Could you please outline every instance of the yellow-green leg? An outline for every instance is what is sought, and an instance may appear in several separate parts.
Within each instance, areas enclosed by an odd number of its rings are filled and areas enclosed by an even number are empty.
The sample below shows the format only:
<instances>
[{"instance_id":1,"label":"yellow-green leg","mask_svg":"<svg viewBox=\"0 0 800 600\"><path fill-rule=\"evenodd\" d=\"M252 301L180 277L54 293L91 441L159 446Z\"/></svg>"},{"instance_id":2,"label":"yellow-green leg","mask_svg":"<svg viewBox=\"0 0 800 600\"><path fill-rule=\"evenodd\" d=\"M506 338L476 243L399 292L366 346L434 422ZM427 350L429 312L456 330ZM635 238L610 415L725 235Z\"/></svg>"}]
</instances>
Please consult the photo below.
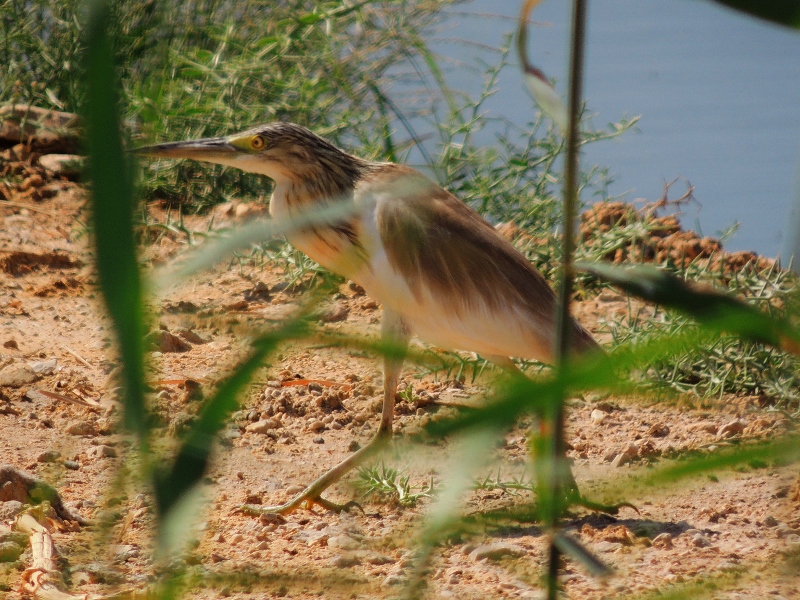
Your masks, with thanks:
<instances>
[{"instance_id":1,"label":"yellow-green leg","mask_svg":"<svg viewBox=\"0 0 800 600\"><path fill-rule=\"evenodd\" d=\"M325 490L340 479L351 470L382 451L391 439L395 398L403 363L403 356L387 356L384 361L384 398L380 426L375 436L368 444L328 471L308 486L299 494L287 502L278 506L266 507L247 505L240 507L240 511L252 515L269 514L286 514L292 512L305 504L310 507L316 504L328 509L337 511L349 508L353 503L339 505L323 499L321 495ZM411 335L409 327L400 315L388 309L384 309L382 324L382 340L396 352L406 348Z\"/></svg>"}]
</instances>

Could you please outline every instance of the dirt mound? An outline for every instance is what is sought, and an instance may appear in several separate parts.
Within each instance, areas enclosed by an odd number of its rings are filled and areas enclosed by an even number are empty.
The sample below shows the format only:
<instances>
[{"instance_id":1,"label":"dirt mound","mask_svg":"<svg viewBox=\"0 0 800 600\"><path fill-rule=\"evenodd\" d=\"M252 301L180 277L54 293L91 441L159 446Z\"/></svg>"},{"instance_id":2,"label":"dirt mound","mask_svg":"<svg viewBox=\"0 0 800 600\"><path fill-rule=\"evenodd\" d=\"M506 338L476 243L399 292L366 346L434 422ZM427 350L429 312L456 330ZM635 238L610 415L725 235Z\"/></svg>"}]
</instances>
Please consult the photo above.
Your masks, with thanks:
<instances>
[{"instance_id":1,"label":"dirt mound","mask_svg":"<svg viewBox=\"0 0 800 600\"><path fill-rule=\"evenodd\" d=\"M663 203L650 204L638 210L633 204L621 202L602 202L594 205L581 215L579 238L590 250L599 251L604 259L617 264L630 262L664 264L684 268L694 263L721 274L735 273L749 266L759 270L772 268L774 260L761 257L752 252L725 252L720 240L710 237L702 237L693 231L684 230L675 214L657 216L657 210Z\"/></svg>"}]
</instances>

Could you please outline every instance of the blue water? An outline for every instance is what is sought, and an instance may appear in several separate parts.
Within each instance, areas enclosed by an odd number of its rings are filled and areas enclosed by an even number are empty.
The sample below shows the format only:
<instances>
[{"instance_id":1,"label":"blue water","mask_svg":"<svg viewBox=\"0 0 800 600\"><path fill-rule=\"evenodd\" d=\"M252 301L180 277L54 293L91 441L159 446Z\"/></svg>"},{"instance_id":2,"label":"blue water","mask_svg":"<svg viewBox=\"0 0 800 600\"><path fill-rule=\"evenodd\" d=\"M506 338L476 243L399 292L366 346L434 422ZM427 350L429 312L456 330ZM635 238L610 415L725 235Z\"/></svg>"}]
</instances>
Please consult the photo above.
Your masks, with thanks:
<instances>
[{"instance_id":1,"label":"blue water","mask_svg":"<svg viewBox=\"0 0 800 600\"><path fill-rule=\"evenodd\" d=\"M681 177L691 182L701 207L685 207L682 221L710 236L739 221L740 229L724 246L730 250L754 250L768 256L788 255L787 244L795 229L792 205L800 200L800 33L751 19L709 2L694 0L596 0L590 4L585 96L597 127L626 116L642 115L637 132L630 132L616 140L589 145L582 161L609 167L615 178L610 193L654 200L662 195L664 182ZM447 75L452 86L477 95L482 82L473 67L479 58L494 64L497 56L477 45L500 46L505 35L514 30L519 3L511 0L473 0L450 9L451 14L431 40L435 50L451 59ZM559 81L557 88L565 96L571 2L546 0L531 15L538 22L530 31L530 51L533 62ZM517 124L531 120L531 102L515 68L506 70L499 82L499 92L486 105L490 114L505 115ZM685 184L677 183L674 192L683 191Z\"/></svg>"}]
</instances>

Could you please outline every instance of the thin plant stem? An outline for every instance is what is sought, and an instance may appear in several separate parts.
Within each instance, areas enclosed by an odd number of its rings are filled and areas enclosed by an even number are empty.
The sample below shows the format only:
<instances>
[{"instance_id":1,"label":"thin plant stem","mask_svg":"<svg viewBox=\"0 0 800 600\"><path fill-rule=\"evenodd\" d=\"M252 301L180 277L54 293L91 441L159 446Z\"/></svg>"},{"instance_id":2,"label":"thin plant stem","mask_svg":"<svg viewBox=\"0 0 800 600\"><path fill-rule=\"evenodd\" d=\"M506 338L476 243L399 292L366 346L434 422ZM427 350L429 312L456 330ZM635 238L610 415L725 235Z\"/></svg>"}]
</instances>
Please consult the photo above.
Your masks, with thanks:
<instances>
[{"instance_id":1,"label":"thin plant stem","mask_svg":"<svg viewBox=\"0 0 800 600\"><path fill-rule=\"evenodd\" d=\"M574 0L573 5L568 113L569 123L567 134L564 187L563 270L559 288L559 299L557 320L558 326L556 341L556 358L559 371L567 368L570 349L571 324L570 317L570 306L574 277L575 226L577 213L579 176L580 118L582 98L582 89L587 0ZM551 491L550 513L547 520L551 530L550 551L548 570L548 600L556 600L558 591L558 580L560 552L555 543L555 539L564 498L564 475L566 468L564 432L565 413L564 398L558 396L553 412Z\"/></svg>"}]
</instances>

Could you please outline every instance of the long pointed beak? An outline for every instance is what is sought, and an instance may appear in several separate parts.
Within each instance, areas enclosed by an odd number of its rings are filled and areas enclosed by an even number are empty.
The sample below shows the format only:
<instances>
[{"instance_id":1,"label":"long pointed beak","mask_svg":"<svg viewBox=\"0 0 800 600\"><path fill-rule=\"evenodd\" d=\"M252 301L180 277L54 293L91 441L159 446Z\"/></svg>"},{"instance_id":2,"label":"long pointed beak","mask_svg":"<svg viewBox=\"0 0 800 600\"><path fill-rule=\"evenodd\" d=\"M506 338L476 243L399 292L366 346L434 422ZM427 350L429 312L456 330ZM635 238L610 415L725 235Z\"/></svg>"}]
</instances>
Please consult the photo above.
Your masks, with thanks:
<instances>
[{"instance_id":1,"label":"long pointed beak","mask_svg":"<svg viewBox=\"0 0 800 600\"><path fill-rule=\"evenodd\" d=\"M196 140L165 143L137 148L132 151L139 155L157 158L190 159L207 162L227 162L242 154L242 150L230 144L226 138L206 138Z\"/></svg>"}]
</instances>

